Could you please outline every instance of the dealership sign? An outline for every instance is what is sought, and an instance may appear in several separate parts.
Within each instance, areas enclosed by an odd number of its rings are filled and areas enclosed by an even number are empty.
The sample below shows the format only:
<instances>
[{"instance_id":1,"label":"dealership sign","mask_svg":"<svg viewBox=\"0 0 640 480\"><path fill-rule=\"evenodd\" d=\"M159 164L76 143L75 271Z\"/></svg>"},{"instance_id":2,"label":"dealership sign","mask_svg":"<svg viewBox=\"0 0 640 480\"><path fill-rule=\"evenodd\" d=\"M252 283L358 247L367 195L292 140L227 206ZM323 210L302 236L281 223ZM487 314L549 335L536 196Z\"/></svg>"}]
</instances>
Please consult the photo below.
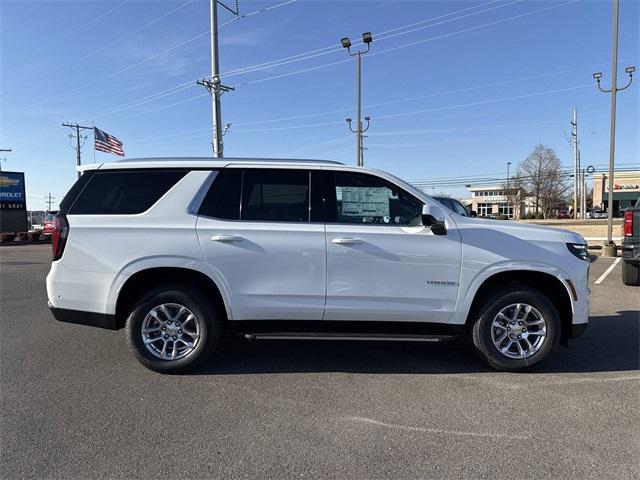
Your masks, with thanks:
<instances>
[{"instance_id":1,"label":"dealership sign","mask_svg":"<svg viewBox=\"0 0 640 480\"><path fill-rule=\"evenodd\" d=\"M24 180L24 172L0 172L0 208L3 210L26 210L26 200Z\"/></svg>"},{"instance_id":2,"label":"dealership sign","mask_svg":"<svg viewBox=\"0 0 640 480\"><path fill-rule=\"evenodd\" d=\"M640 184L635 183L637 184L614 184L613 188L614 192L617 191L633 191L640 190ZM609 190L608 184L605 184L605 191L608 192Z\"/></svg>"}]
</instances>

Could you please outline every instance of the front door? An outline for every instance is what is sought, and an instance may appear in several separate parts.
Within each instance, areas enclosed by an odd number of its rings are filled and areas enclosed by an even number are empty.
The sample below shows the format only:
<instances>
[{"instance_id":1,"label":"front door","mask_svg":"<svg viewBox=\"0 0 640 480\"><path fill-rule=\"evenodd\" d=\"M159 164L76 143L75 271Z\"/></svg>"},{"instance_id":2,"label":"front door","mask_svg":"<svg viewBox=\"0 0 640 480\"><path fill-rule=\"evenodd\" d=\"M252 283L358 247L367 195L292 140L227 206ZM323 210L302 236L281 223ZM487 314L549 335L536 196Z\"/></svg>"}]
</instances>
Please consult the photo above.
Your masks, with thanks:
<instances>
[{"instance_id":1,"label":"front door","mask_svg":"<svg viewBox=\"0 0 640 480\"><path fill-rule=\"evenodd\" d=\"M209 266L228 292L233 320L322 320L326 291L326 254L324 224L310 222L310 171L293 169L225 168L218 174L200 209L197 227L199 242Z\"/></svg>"},{"instance_id":2,"label":"front door","mask_svg":"<svg viewBox=\"0 0 640 480\"><path fill-rule=\"evenodd\" d=\"M327 297L324 319L329 320L428 322L445 323L450 317L455 307L461 264L461 247L460 236L451 220L447 235L435 235L421 222L422 202L402 189L383 179L369 174L337 171L325 174L326 201L327 283Z\"/></svg>"}]
</instances>

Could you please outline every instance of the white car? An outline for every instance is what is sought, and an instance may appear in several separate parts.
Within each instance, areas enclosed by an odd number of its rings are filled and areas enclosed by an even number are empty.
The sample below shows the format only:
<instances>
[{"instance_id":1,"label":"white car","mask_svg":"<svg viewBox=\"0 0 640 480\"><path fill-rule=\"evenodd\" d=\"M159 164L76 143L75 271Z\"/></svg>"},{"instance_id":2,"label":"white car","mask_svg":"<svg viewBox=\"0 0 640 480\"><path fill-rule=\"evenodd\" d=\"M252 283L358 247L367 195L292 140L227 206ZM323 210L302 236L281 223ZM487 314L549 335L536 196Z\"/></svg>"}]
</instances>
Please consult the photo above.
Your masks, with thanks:
<instances>
[{"instance_id":1,"label":"white car","mask_svg":"<svg viewBox=\"0 0 640 480\"><path fill-rule=\"evenodd\" d=\"M589 219L606 219L607 217L607 213L601 210L594 210L592 211L588 211L586 214L586 218Z\"/></svg>"},{"instance_id":2,"label":"white car","mask_svg":"<svg viewBox=\"0 0 640 480\"><path fill-rule=\"evenodd\" d=\"M252 339L349 339L435 342L468 334L478 355L498 370L519 371L539 362L557 346L582 333L587 325L590 299L588 284L589 257L585 240L573 232L513 222L496 222L462 216L444 208L421 191L388 173L326 161L186 158L132 160L82 167L83 174L61 203L53 233L53 260L47 283L49 307L57 320L115 329L124 328L133 354L145 367L162 372L184 371L202 364L226 334L239 334Z\"/></svg>"}]
</instances>

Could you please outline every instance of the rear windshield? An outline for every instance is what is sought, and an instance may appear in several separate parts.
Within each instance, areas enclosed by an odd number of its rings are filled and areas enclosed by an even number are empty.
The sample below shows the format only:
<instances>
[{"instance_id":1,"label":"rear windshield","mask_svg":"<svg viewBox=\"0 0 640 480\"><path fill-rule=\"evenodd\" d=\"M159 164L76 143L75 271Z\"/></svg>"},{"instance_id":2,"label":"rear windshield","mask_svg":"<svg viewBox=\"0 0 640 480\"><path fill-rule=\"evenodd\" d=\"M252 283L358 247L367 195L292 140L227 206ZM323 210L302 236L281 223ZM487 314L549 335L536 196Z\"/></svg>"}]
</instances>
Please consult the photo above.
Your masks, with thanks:
<instances>
[{"instance_id":1,"label":"rear windshield","mask_svg":"<svg viewBox=\"0 0 640 480\"><path fill-rule=\"evenodd\" d=\"M61 211L69 209L65 213L80 215L97 214L135 214L144 212L157 202L167 191L186 175L187 171L183 170L107 170L93 172L85 179L86 173L77 181L61 204ZM73 192L74 198L67 199Z\"/></svg>"}]
</instances>

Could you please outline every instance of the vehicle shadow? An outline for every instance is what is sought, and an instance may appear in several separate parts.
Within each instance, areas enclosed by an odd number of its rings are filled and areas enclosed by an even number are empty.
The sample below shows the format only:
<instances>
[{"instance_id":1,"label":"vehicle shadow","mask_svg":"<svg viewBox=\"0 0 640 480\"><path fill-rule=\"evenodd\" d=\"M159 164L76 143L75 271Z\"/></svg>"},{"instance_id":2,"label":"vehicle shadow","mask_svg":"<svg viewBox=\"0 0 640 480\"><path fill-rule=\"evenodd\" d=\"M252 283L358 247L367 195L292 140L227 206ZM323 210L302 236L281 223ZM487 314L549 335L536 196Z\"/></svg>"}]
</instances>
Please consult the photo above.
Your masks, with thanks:
<instances>
[{"instance_id":1,"label":"vehicle shadow","mask_svg":"<svg viewBox=\"0 0 640 480\"><path fill-rule=\"evenodd\" d=\"M239 338L227 338L212 358L196 375L255 374L327 372L398 374L450 374L492 372L490 368L485 365L462 339L442 344L414 343L339 341L288 341L266 340L250 342ZM619 311L616 315L591 317L589 326L582 337L570 341L569 348L559 346L550 358L532 369L531 373L567 373L631 371L640 369L640 311Z\"/></svg>"}]
</instances>

